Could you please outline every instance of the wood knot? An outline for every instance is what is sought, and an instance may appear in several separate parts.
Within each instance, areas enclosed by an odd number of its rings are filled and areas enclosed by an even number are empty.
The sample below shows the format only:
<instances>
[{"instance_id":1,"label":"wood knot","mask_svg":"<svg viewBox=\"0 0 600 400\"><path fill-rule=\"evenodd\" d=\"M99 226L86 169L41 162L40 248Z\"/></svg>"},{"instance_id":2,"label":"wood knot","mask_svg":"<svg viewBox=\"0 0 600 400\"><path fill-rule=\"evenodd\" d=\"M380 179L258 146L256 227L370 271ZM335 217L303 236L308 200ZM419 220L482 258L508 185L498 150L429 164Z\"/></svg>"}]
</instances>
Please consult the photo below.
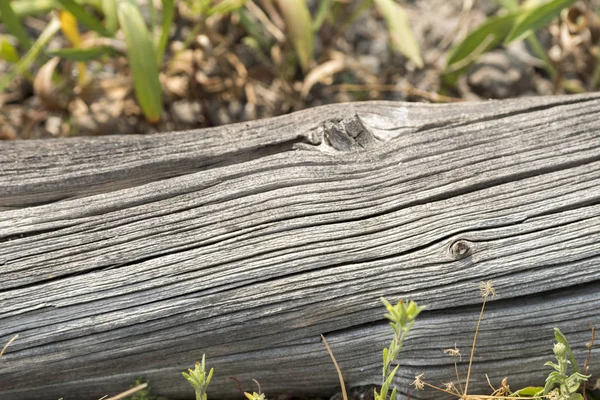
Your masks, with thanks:
<instances>
[{"instance_id":1,"label":"wood knot","mask_svg":"<svg viewBox=\"0 0 600 400\"><path fill-rule=\"evenodd\" d=\"M323 122L319 127L319 131L322 136L322 143L338 151L346 152L359 150L377 145L379 141L370 131L357 114L344 119L336 118L329 119Z\"/></svg>"},{"instance_id":2,"label":"wood knot","mask_svg":"<svg viewBox=\"0 0 600 400\"><path fill-rule=\"evenodd\" d=\"M456 260L463 259L471 254L472 249L471 248L471 243L463 239L459 239L450 245L449 251L452 257Z\"/></svg>"}]
</instances>

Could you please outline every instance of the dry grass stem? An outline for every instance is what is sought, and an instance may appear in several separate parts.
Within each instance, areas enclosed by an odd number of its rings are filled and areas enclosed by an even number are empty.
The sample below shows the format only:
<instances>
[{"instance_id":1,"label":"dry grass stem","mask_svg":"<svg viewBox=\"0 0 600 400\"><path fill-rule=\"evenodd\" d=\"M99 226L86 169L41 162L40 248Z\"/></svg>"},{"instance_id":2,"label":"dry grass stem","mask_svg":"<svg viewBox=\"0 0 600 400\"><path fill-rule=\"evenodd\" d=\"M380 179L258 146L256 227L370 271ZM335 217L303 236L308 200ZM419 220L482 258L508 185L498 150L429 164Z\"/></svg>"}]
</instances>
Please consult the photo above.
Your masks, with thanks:
<instances>
[{"instance_id":1,"label":"dry grass stem","mask_svg":"<svg viewBox=\"0 0 600 400\"><path fill-rule=\"evenodd\" d=\"M461 361L462 357L459 350L456 346L456 342L454 348L446 349L445 348L444 353L452 356L453 358L455 371L457 382L459 386L459 393L463 393L463 390L459 374L456 359L458 356ZM456 390L455 387L454 390Z\"/></svg>"},{"instance_id":2,"label":"dry grass stem","mask_svg":"<svg viewBox=\"0 0 600 400\"><path fill-rule=\"evenodd\" d=\"M342 392L343 400L348 400L348 398L342 373L336 360L329 346L327 341L323 335L321 335L322 339L331 358L334 364L337 371L341 387Z\"/></svg>"},{"instance_id":3,"label":"dry grass stem","mask_svg":"<svg viewBox=\"0 0 600 400\"><path fill-rule=\"evenodd\" d=\"M17 339L19 335L17 334L16 334L7 342L0 352L0 358L1 358L7 348L11 343Z\"/></svg>"},{"instance_id":4,"label":"dry grass stem","mask_svg":"<svg viewBox=\"0 0 600 400\"><path fill-rule=\"evenodd\" d=\"M479 286L480 290L480 295L484 298L477 324L472 346L467 374L467 377L465 382L464 397L468 396L468 389L474 354L475 349L479 330L488 296L492 295L493 298L496 294L495 290L493 286L493 282L490 280L486 282L481 282Z\"/></svg>"},{"instance_id":5,"label":"dry grass stem","mask_svg":"<svg viewBox=\"0 0 600 400\"><path fill-rule=\"evenodd\" d=\"M122 399L131 395L137 392L146 388L147 388L148 384L147 383L143 383L143 384L137 386L121 393L115 396L111 397L105 400L117 400Z\"/></svg>"},{"instance_id":6,"label":"dry grass stem","mask_svg":"<svg viewBox=\"0 0 600 400\"><path fill-rule=\"evenodd\" d=\"M249 1L245 3L245 7L262 23L264 27L279 43L283 43L286 41L286 37L282 30L277 27L262 10L261 8L256 5L253 1Z\"/></svg>"},{"instance_id":7,"label":"dry grass stem","mask_svg":"<svg viewBox=\"0 0 600 400\"><path fill-rule=\"evenodd\" d=\"M587 348L588 346L588 352L586 360L584 364L583 370L583 374L586 375L588 374L590 361L591 361L591 352L594 344L595 338L595 332L596 334L595 328L593 325L592 321L590 321L590 327L592 335L591 340L586 345ZM588 381L587 380L583 382L583 389L582 389L584 400L587 400L587 385Z\"/></svg>"}]
</instances>

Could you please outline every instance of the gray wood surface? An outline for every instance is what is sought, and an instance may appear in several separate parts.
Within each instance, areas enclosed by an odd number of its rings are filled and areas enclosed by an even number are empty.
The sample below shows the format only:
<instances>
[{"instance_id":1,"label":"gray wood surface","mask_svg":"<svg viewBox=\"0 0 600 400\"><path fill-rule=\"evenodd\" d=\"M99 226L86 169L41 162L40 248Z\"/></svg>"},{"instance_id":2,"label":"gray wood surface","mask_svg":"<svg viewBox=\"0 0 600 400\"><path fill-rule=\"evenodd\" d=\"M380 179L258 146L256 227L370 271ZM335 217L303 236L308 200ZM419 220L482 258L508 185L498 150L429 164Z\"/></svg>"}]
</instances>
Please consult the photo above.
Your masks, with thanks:
<instances>
[{"instance_id":1,"label":"gray wood surface","mask_svg":"<svg viewBox=\"0 0 600 400\"><path fill-rule=\"evenodd\" d=\"M560 327L570 340L582 364L590 335L589 322L600 323L600 94L441 105L374 102L326 106L271 119L204 130L148 136L114 136L0 143L0 344L19 334L0 362L0 399L94 399L126 389L139 377L147 378L156 392L177 400L194 396L181 374L206 352L208 364L216 369L209 393L211 398L242 398L230 376L240 379L246 391L254 391L254 377L271 399L282 393L331 395L338 390L337 375L318 334L326 335L349 386L380 383L381 350L392 337L379 297L413 299L428 307L413 327L402 354L397 385L413 399L441 397L433 391L415 392L409 384L421 371L432 384L454 380L453 363L442 351L457 344L464 356L459 366L464 372L480 305L477 282L493 279L498 295L490 301L481 328L470 388L486 389L485 372L496 387L505 375L512 388L542 383L550 369L542 364L552 358L553 327ZM600 354L595 350L591 365L598 372Z\"/></svg>"}]
</instances>

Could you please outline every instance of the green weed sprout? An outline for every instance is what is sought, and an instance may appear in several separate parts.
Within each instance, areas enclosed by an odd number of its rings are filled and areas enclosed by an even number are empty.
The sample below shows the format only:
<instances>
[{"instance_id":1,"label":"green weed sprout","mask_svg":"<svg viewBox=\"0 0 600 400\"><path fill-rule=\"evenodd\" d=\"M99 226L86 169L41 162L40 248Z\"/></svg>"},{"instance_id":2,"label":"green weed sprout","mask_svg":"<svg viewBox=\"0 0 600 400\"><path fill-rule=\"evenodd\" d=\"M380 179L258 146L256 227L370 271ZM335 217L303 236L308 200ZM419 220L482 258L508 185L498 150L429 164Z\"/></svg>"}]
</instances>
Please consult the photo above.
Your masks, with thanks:
<instances>
[{"instance_id":1,"label":"green weed sprout","mask_svg":"<svg viewBox=\"0 0 600 400\"><path fill-rule=\"evenodd\" d=\"M256 384L258 389L258 393L254 392L251 394L247 392L244 392L244 394L248 400L265 400L265 395L261 390L259 382L257 380L253 379L253 380Z\"/></svg>"},{"instance_id":2,"label":"green weed sprout","mask_svg":"<svg viewBox=\"0 0 600 400\"><path fill-rule=\"evenodd\" d=\"M392 362L396 359L405 339L415 320L424 307L419 307L414 301L404 302L401 300L393 307L385 298L381 298L388 312L385 317L391 321L390 324L394 332L394 336L390 344L389 348L384 348L383 353L383 384L379 393L375 389L375 400L386 400L388 393L390 387L399 367L399 364L390 372ZM397 389L394 387L390 396L390 400L396 400Z\"/></svg>"},{"instance_id":3,"label":"green weed sprout","mask_svg":"<svg viewBox=\"0 0 600 400\"><path fill-rule=\"evenodd\" d=\"M244 392L244 394L247 398L249 400L265 400L265 394L263 393L258 393L254 392L251 394L247 392Z\"/></svg>"},{"instance_id":4,"label":"green weed sprout","mask_svg":"<svg viewBox=\"0 0 600 400\"><path fill-rule=\"evenodd\" d=\"M543 391L543 395L548 395L549 398L560 400L584 400L583 394L577 393L581 384L588 379L592 375L585 375L581 374L570 346L565 336L558 328L554 328L555 333L555 337L557 341L554 345L553 351L557 360L557 364L551 361L546 362L544 365L552 367L555 370L549 374ZM572 374L567 376L569 366L571 366Z\"/></svg>"},{"instance_id":5,"label":"green weed sprout","mask_svg":"<svg viewBox=\"0 0 600 400\"><path fill-rule=\"evenodd\" d=\"M211 380L214 370L212 367L208 374L206 374L205 363L205 355L202 356L202 363L196 362L194 370L188 369L188 373L182 372L182 374L194 388L196 396L196 400L207 400L206 390Z\"/></svg>"}]
</instances>

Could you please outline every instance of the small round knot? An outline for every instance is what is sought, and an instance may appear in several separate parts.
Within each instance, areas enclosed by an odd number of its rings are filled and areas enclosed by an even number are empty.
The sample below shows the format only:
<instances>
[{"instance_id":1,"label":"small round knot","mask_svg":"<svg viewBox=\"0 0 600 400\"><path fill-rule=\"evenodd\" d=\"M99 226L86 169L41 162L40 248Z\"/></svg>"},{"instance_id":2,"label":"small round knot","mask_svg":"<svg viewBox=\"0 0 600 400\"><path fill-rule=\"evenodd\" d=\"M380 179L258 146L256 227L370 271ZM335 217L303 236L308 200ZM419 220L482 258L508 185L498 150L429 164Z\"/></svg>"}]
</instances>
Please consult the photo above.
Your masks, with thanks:
<instances>
[{"instance_id":1,"label":"small round knot","mask_svg":"<svg viewBox=\"0 0 600 400\"><path fill-rule=\"evenodd\" d=\"M449 249L450 253L454 259L459 260L464 258L471 253L471 247L468 241L460 239L452 244Z\"/></svg>"}]
</instances>

